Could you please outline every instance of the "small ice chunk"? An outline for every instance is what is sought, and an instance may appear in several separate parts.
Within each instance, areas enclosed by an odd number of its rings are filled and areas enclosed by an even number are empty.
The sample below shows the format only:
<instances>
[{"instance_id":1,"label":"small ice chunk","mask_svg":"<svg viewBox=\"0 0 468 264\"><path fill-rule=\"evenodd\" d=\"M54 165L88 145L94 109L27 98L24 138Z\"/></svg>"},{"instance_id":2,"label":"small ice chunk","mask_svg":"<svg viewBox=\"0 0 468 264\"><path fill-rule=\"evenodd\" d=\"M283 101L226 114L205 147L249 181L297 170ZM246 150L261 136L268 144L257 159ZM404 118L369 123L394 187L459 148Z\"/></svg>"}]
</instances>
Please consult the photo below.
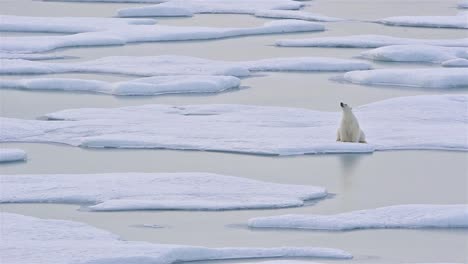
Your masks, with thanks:
<instances>
[{"instance_id":1,"label":"small ice chunk","mask_svg":"<svg viewBox=\"0 0 468 264\"><path fill-rule=\"evenodd\" d=\"M26 160L27 154L26 156L26 152L20 149L14 149L4 148L0 148L0 163L5 162L23 161Z\"/></svg>"},{"instance_id":2,"label":"small ice chunk","mask_svg":"<svg viewBox=\"0 0 468 264\"><path fill-rule=\"evenodd\" d=\"M454 205L440 205L412 204L410 205L398 205L373 209L363 210L337 214L333 215L286 215L254 218L250 219L248 223L249 227L266 228L287 228L302 229L325 230L346 230L359 229L382 228L468 228L468 205L464 204Z\"/></svg>"},{"instance_id":3,"label":"small ice chunk","mask_svg":"<svg viewBox=\"0 0 468 264\"><path fill-rule=\"evenodd\" d=\"M288 39L278 40L276 43L277 46L294 47L329 47L352 48L375 48L392 45L429 45L453 47L468 47L468 38L458 39L419 39L403 38L380 35L351 35L353 36L335 37L323 37L304 39Z\"/></svg>"}]
</instances>

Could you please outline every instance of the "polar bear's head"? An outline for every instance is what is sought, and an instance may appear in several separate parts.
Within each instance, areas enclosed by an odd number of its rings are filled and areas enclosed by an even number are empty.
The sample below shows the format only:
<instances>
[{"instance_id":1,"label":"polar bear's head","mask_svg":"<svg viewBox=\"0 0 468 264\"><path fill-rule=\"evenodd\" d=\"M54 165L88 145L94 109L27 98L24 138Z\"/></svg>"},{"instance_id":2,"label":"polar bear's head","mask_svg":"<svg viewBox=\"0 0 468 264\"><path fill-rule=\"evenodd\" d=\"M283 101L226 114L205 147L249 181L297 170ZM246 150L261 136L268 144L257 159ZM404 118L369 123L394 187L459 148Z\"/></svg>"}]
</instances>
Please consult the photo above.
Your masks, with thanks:
<instances>
[{"instance_id":1,"label":"polar bear's head","mask_svg":"<svg viewBox=\"0 0 468 264\"><path fill-rule=\"evenodd\" d=\"M352 109L352 107L342 102L340 102L340 107L341 107L343 111L351 111Z\"/></svg>"}]
</instances>

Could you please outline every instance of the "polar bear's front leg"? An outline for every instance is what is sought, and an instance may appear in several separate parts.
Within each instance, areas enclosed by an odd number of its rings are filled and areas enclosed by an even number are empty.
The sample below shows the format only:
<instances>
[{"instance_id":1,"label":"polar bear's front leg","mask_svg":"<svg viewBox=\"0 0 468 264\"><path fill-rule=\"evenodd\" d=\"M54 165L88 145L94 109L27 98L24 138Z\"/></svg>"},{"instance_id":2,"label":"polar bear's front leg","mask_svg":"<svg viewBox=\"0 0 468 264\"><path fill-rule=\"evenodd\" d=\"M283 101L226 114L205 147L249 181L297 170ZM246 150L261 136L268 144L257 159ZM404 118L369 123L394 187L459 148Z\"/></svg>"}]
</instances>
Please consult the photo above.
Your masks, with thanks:
<instances>
[{"instance_id":1,"label":"polar bear's front leg","mask_svg":"<svg viewBox=\"0 0 468 264\"><path fill-rule=\"evenodd\" d=\"M368 143L366 141L364 132L361 130L360 133L359 143Z\"/></svg>"},{"instance_id":2,"label":"polar bear's front leg","mask_svg":"<svg viewBox=\"0 0 468 264\"><path fill-rule=\"evenodd\" d=\"M341 141L340 132L339 128L337 131L337 135L336 140L337 142Z\"/></svg>"}]
</instances>

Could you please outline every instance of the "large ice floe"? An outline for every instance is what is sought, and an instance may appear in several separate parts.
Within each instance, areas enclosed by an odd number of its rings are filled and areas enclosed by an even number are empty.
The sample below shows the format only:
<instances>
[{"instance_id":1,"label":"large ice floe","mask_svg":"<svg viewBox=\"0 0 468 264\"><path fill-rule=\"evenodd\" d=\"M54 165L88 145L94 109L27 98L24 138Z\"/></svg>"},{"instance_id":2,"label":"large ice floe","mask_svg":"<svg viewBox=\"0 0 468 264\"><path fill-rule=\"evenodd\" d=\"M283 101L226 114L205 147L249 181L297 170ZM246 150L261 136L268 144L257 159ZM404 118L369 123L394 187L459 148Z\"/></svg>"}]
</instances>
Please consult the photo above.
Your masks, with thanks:
<instances>
[{"instance_id":1,"label":"large ice floe","mask_svg":"<svg viewBox=\"0 0 468 264\"><path fill-rule=\"evenodd\" d=\"M462 47L448 47L425 45L394 45L390 46L386 46L367 51L361 53L361 57L368 59L381 61L402 62L414 62L437 63L443 63L443 62L455 59L468 59L468 48Z\"/></svg>"},{"instance_id":2,"label":"large ice floe","mask_svg":"<svg viewBox=\"0 0 468 264\"><path fill-rule=\"evenodd\" d=\"M0 142L38 142L61 143L76 146L98 148L142 148L221 151L256 154L295 155L321 153L333 153L372 152L378 150L428 149L437 150L451 150L468 151L468 143L466 131L468 127L468 115L466 109L468 95L434 95L396 98L370 104L356 108L355 112L366 135L368 144L334 142L341 112L322 112L303 109L238 105L198 105L186 106L150 105L103 109L95 108L73 109L47 114L46 118L55 121L1 118L2 128L0 135Z\"/></svg>"},{"instance_id":3,"label":"large ice floe","mask_svg":"<svg viewBox=\"0 0 468 264\"><path fill-rule=\"evenodd\" d=\"M233 28L178 26L153 25L154 20L148 19L133 19L129 20L110 18L102 23L98 22L103 18L49 18L18 17L12 16L2 16L0 20L0 28L4 30L15 31L41 32L43 31L77 33L71 35L49 36L7 37L2 37L0 48L0 53L33 53L49 51L58 48L92 46L124 45L129 43L146 42L173 41L206 40L251 35L319 31L324 30L324 26L314 22L295 20L279 20L268 22L260 26L253 27Z\"/></svg>"},{"instance_id":4,"label":"large ice floe","mask_svg":"<svg viewBox=\"0 0 468 264\"><path fill-rule=\"evenodd\" d=\"M301 8L304 4L298 1L286 0L242 0L230 1L208 0L171 0L157 5L120 9L117 14L122 17L140 17L175 16L191 16L198 13L220 13L253 14L260 10L296 10Z\"/></svg>"},{"instance_id":5,"label":"large ice floe","mask_svg":"<svg viewBox=\"0 0 468 264\"><path fill-rule=\"evenodd\" d=\"M4 162L8 162L21 161L26 160L26 152L20 149L0 148L0 163Z\"/></svg>"},{"instance_id":6,"label":"large ice floe","mask_svg":"<svg viewBox=\"0 0 468 264\"><path fill-rule=\"evenodd\" d=\"M322 198L327 195L327 191L322 187L295 185L277 184L236 177L204 173L161 173L157 174L141 173L110 173L108 174L84 174L76 175L72 174L58 175L0 175L3 189L0 199L1 203L68 203L88 205L89 209L94 211L125 210L225 210L279 208L303 206L306 200Z\"/></svg>"},{"instance_id":7,"label":"large ice floe","mask_svg":"<svg viewBox=\"0 0 468 264\"><path fill-rule=\"evenodd\" d=\"M373 209L363 210L337 214L333 215L286 215L254 218L249 220L249 227L270 228L289 228L302 229L325 230L346 230L359 229L382 228L468 228L468 205L463 204L453 205L434 205L417 204L413 205L398 205Z\"/></svg>"},{"instance_id":8,"label":"large ice floe","mask_svg":"<svg viewBox=\"0 0 468 264\"><path fill-rule=\"evenodd\" d=\"M464 13L459 14L454 16L405 16L391 17L378 20L377 22L387 25L398 26L423 27L440 28L457 28L468 29L468 14Z\"/></svg>"},{"instance_id":9,"label":"large ice floe","mask_svg":"<svg viewBox=\"0 0 468 264\"><path fill-rule=\"evenodd\" d=\"M352 83L368 85L395 86L404 87L427 88L441 89L460 88L468 88L468 68L428 68L414 69L410 69L382 69L363 71L352 71L344 74L344 80Z\"/></svg>"},{"instance_id":10,"label":"large ice floe","mask_svg":"<svg viewBox=\"0 0 468 264\"><path fill-rule=\"evenodd\" d=\"M177 75L179 76L159 76L142 78L128 81L112 83L103 81L59 78L40 78L16 80L0 80L0 88L13 89L36 90L51 90L70 91L91 92L118 95L157 95L168 94L191 93L215 93L239 87L240 83L240 79L232 76Z\"/></svg>"},{"instance_id":11,"label":"large ice floe","mask_svg":"<svg viewBox=\"0 0 468 264\"><path fill-rule=\"evenodd\" d=\"M23 60L0 60L0 73L5 74L39 74L62 73L78 72L87 73L106 73L142 76L173 75L220 75L240 77L245 77L250 75L252 71L339 71L362 70L370 69L371 65L366 62L355 60L318 57L304 57L276 58L252 61L218 61L185 56L146 56L138 57L124 56L106 57L91 61L74 63L58 63L42 62Z\"/></svg>"},{"instance_id":12,"label":"large ice floe","mask_svg":"<svg viewBox=\"0 0 468 264\"><path fill-rule=\"evenodd\" d=\"M422 39L404 38L381 35L351 35L353 36L333 37L321 37L305 39L288 39L278 40L276 43L277 46L294 47L330 47L353 48L375 48L392 45L429 45L453 47L468 47L468 38L456 39Z\"/></svg>"},{"instance_id":13,"label":"large ice floe","mask_svg":"<svg viewBox=\"0 0 468 264\"><path fill-rule=\"evenodd\" d=\"M70 263L83 264L102 264L115 263L136 264L149 263L168 264L188 261L263 258L312 257L342 259L347 259L353 257L348 253L342 250L329 248L299 247L263 248L241 248L237 247L213 248L177 245L156 244L144 242L124 241L117 236L104 230L82 223L64 220L56 220L42 219L10 213L1 212L0 219L2 230L0 249L2 253L2 263L9 264L37 264L41 263L56 264Z\"/></svg>"}]
</instances>

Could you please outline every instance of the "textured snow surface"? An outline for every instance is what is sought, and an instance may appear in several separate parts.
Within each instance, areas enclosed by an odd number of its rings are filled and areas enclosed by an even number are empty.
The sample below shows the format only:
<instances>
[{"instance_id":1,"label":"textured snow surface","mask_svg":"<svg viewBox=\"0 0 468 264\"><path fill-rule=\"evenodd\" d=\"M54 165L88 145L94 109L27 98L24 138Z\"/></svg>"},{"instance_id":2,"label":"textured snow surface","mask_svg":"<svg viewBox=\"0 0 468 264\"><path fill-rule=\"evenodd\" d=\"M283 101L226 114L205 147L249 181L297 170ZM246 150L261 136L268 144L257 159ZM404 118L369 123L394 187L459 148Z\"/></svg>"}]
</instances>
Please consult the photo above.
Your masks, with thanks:
<instances>
[{"instance_id":1,"label":"textured snow surface","mask_svg":"<svg viewBox=\"0 0 468 264\"><path fill-rule=\"evenodd\" d=\"M453 16L405 16L391 17L379 20L378 22L386 25L399 26L421 27L442 28L468 28L468 14L463 13Z\"/></svg>"},{"instance_id":2,"label":"textured snow surface","mask_svg":"<svg viewBox=\"0 0 468 264\"><path fill-rule=\"evenodd\" d=\"M305 39L287 39L279 40L276 42L276 46L296 47L331 47L354 48L374 48L392 45L429 45L455 47L468 47L468 38L458 39L421 39L403 38L381 35L351 35L353 36L335 37L321 37Z\"/></svg>"},{"instance_id":3,"label":"textured snow surface","mask_svg":"<svg viewBox=\"0 0 468 264\"><path fill-rule=\"evenodd\" d=\"M0 175L3 191L0 199L1 203L59 203L92 204L87 208L97 211L120 210L223 210L246 209L279 208L302 206L305 200L324 198L328 192L322 187L295 185L276 184L236 177L204 173L161 173L157 174L141 173L110 173L108 174L91 174L33 175Z\"/></svg>"},{"instance_id":4,"label":"textured snow surface","mask_svg":"<svg viewBox=\"0 0 468 264\"><path fill-rule=\"evenodd\" d=\"M55 220L41 219L15 214L2 212L0 216L0 222L2 229L0 248L2 255L2 263L9 264L56 264L71 263L82 264L86 263L101 264L117 263L134 264L150 263L167 264L187 261L233 259L253 258L310 257L339 258L351 258L350 254L341 250L328 248L298 247L266 248L212 248L176 245L155 244L143 242L123 241L113 234L82 223L62 220Z\"/></svg>"},{"instance_id":5,"label":"textured snow surface","mask_svg":"<svg viewBox=\"0 0 468 264\"><path fill-rule=\"evenodd\" d=\"M361 56L368 59L383 61L402 62L416 62L439 63L449 60L460 58L468 58L468 48L462 47L448 47L424 45L393 45L391 46L386 46L371 50L361 53Z\"/></svg>"},{"instance_id":6,"label":"textured snow surface","mask_svg":"<svg viewBox=\"0 0 468 264\"><path fill-rule=\"evenodd\" d=\"M442 89L457 88L464 88L468 87L468 69L464 68L425 68L421 69L382 69L363 71L352 71L344 74L344 79L347 81L358 84L392 86L426 88L438 88Z\"/></svg>"},{"instance_id":7,"label":"textured snow surface","mask_svg":"<svg viewBox=\"0 0 468 264\"><path fill-rule=\"evenodd\" d=\"M381 228L468 228L468 205L463 204L455 205L417 205L398 205L373 209L363 210L337 214L333 215L286 215L254 218L249 220L249 227L290 228L304 229L325 230L345 230L358 229Z\"/></svg>"},{"instance_id":8,"label":"textured snow surface","mask_svg":"<svg viewBox=\"0 0 468 264\"><path fill-rule=\"evenodd\" d=\"M253 14L258 11L266 9L287 10L295 10L299 9L304 5L301 2L289 0L241 0L231 1L209 0L172 0L156 5L139 7L120 9L118 15L122 17L173 16L191 16L198 13L225 13L248 14Z\"/></svg>"},{"instance_id":9,"label":"textured snow surface","mask_svg":"<svg viewBox=\"0 0 468 264\"><path fill-rule=\"evenodd\" d=\"M354 111L367 137L368 144L334 142L341 114L340 112L322 112L303 109L236 105L201 105L185 106L149 105L107 109L91 108L65 110L47 115L47 118L61 121L28 120L9 118L1 118L2 128L0 138L0 142L38 142L61 143L84 147L189 149L261 154L296 155L308 153L329 153L372 152L376 150L421 149L468 151L467 129L468 115L466 109L468 95L433 95L395 98L358 107Z\"/></svg>"},{"instance_id":10,"label":"textured snow surface","mask_svg":"<svg viewBox=\"0 0 468 264\"><path fill-rule=\"evenodd\" d=\"M2 162L6 162L21 161L26 160L26 152L20 149L16 149L0 148L0 163Z\"/></svg>"},{"instance_id":11,"label":"textured snow surface","mask_svg":"<svg viewBox=\"0 0 468 264\"><path fill-rule=\"evenodd\" d=\"M255 16L260 17L270 18L287 19L293 19L311 21L334 22L338 21L342 21L344 20L339 18L333 17L331 17L319 14L311 13L303 11L285 10L261 10L256 12L255 11Z\"/></svg>"},{"instance_id":12,"label":"textured snow surface","mask_svg":"<svg viewBox=\"0 0 468 264\"><path fill-rule=\"evenodd\" d=\"M21 60L0 60L0 73L7 74L39 74L80 72L85 73L107 73L143 76L170 75L220 75L242 77L250 76L250 71L340 71L361 70L370 69L371 65L369 63L356 60L327 58L321 57L304 57L276 58L253 61L219 61L183 56L154 56L134 57L126 56L106 57L91 61L74 63L52 63Z\"/></svg>"},{"instance_id":13,"label":"textured snow surface","mask_svg":"<svg viewBox=\"0 0 468 264\"><path fill-rule=\"evenodd\" d=\"M237 28L228 28L151 25L155 20L147 19L132 19L130 25L123 19L110 18L102 23L98 22L103 18L50 18L40 18L34 23L35 17L19 17L5 16L1 18L0 28L9 31L27 31L70 32L84 32L70 35L50 36L2 37L0 44L0 53L33 53L49 51L59 48L93 46L125 45L129 43L146 42L172 41L205 40L251 35L319 31L324 30L324 26L318 23L296 20L279 20L267 22L261 26Z\"/></svg>"},{"instance_id":14,"label":"textured snow surface","mask_svg":"<svg viewBox=\"0 0 468 264\"><path fill-rule=\"evenodd\" d=\"M16 80L0 80L0 88L34 90L50 90L73 91L92 92L119 95L154 95L184 93L211 93L220 92L239 87L240 83L240 79L230 76L177 75L179 76L161 76L142 78L128 81L112 83L103 81L77 79L55 78L40 78Z\"/></svg>"}]
</instances>

